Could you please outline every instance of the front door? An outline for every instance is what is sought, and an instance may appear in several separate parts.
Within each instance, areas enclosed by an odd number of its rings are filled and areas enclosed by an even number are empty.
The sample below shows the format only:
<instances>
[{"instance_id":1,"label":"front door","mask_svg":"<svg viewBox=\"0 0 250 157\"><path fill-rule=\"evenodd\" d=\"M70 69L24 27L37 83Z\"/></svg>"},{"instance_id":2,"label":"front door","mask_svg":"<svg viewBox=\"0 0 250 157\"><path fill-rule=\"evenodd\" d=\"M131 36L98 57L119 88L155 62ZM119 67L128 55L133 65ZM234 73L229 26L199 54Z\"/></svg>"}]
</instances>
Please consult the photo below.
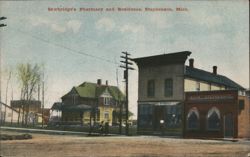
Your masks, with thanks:
<instances>
[{"instance_id":1,"label":"front door","mask_svg":"<svg viewBox=\"0 0 250 157\"><path fill-rule=\"evenodd\" d=\"M226 113L224 120L224 137L227 138L232 138L234 135L234 127L233 114L231 113L227 114Z\"/></svg>"},{"instance_id":2,"label":"front door","mask_svg":"<svg viewBox=\"0 0 250 157\"><path fill-rule=\"evenodd\" d=\"M157 131L162 131L162 125L165 125L163 124L164 122L164 106L155 106L154 113L154 131L159 132Z\"/></svg>"}]
</instances>

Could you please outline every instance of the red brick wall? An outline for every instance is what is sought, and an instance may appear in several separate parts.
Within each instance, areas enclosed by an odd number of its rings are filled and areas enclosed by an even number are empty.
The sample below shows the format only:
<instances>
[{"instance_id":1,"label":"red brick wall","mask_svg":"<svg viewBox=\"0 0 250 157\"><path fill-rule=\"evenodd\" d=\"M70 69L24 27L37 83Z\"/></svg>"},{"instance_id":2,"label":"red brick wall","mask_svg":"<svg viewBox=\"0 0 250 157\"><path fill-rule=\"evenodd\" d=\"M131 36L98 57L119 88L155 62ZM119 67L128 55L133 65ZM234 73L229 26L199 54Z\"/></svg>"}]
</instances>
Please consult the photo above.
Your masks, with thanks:
<instances>
[{"instance_id":1,"label":"red brick wall","mask_svg":"<svg viewBox=\"0 0 250 157\"><path fill-rule=\"evenodd\" d=\"M188 92L185 97L186 99L184 107L184 115L185 119L184 130L184 137L187 138L224 138L224 116L227 114L231 113L233 114L234 124L234 137L236 138L238 134L238 105L237 101L238 95L237 91L209 91L207 92ZM213 107L216 107L220 112L220 126L221 126L219 131L211 131L207 130L207 115L208 111ZM187 120L187 117L189 110L195 106L198 110L200 118L200 127L199 129L195 131L191 131L187 130L186 124ZM221 96L225 95L229 95L233 97L229 100L201 100L196 102L192 100L188 99L192 96L199 96L203 97L210 96Z\"/></svg>"},{"instance_id":2,"label":"red brick wall","mask_svg":"<svg viewBox=\"0 0 250 157\"><path fill-rule=\"evenodd\" d=\"M245 103L244 108L243 110L239 110L238 115L238 136L239 138L243 138L250 137L250 106L249 99L245 96L239 96L238 100L244 100Z\"/></svg>"}]
</instances>

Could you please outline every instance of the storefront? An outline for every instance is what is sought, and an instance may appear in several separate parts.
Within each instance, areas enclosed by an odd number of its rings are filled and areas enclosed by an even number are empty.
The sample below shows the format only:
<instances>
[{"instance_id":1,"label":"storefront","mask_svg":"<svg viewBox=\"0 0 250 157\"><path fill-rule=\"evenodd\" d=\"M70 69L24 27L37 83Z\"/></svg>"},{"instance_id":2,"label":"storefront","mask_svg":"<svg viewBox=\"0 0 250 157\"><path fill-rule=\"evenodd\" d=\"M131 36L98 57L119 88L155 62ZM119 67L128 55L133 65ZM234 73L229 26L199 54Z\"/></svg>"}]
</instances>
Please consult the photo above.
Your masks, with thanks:
<instances>
[{"instance_id":1,"label":"storefront","mask_svg":"<svg viewBox=\"0 0 250 157\"><path fill-rule=\"evenodd\" d=\"M159 103L154 103L148 104L150 103L144 104L139 104L138 113L138 134L147 134L162 135L166 135L181 136L182 132L182 109L183 103L177 102L163 102Z\"/></svg>"},{"instance_id":2,"label":"storefront","mask_svg":"<svg viewBox=\"0 0 250 157\"><path fill-rule=\"evenodd\" d=\"M239 96L237 90L226 90L222 91L216 91L194 92L186 92L185 96L184 115L185 119L184 126L184 138L228 138L249 137L250 132L249 131L250 127L249 116L249 101L246 96Z\"/></svg>"}]
</instances>

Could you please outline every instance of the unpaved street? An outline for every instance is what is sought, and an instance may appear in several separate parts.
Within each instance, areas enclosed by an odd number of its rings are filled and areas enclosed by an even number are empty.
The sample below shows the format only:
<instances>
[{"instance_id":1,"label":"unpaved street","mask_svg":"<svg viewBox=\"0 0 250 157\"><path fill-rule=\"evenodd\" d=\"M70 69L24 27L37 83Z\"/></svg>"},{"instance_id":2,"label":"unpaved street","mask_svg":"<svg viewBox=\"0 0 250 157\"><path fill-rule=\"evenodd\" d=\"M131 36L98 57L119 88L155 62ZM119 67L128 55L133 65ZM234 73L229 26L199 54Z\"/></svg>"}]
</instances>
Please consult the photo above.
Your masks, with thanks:
<instances>
[{"instance_id":1,"label":"unpaved street","mask_svg":"<svg viewBox=\"0 0 250 157\"><path fill-rule=\"evenodd\" d=\"M244 141L234 142L226 141L204 140L183 139L179 139L141 136L133 137L87 137L64 135L52 135L32 134L34 139L26 140L17 140L1 141L1 156L4 157L112 157L116 156L129 157L158 157L162 156L171 157L240 157L246 157L249 152L250 154L250 141Z\"/></svg>"}]
</instances>

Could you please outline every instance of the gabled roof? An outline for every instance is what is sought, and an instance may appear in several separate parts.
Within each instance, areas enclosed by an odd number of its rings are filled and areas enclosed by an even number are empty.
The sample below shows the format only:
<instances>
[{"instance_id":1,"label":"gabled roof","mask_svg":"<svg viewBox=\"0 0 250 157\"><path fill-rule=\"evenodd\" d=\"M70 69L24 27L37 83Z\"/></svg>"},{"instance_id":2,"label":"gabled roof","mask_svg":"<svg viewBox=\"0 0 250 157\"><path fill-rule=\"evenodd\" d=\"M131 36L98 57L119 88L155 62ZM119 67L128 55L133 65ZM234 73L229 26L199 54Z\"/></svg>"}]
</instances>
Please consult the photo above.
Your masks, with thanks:
<instances>
[{"instance_id":1,"label":"gabled roof","mask_svg":"<svg viewBox=\"0 0 250 157\"><path fill-rule=\"evenodd\" d=\"M214 73L209 72L199 69L187 66L185 66L185 76L191 78L208 82L214 83L218 85L223 85L230 88L237 89L244 89L243 87L230 79L225 76L217 74L212 74Z\"/></svg>"},{"instance_id":2,"label":"gabled roof","mask_svg":"<svg viewBox=\"0 0 250 157\"><path fill-rule=\"evenodd\" d=\"M80 85L76 87L75 88L74 86L70 92L63 96L63 97L67 95L72 92L72 90L74 90L78 93L80 97L87 98L98 98L106 89L109 92L112 97L116 100L125 100L125 96L124 95L120 90L119 88L115 86L103 85L97 85L96 83L86 82L85 82Z\"/></svg>"},{"instance_id":3,"label":"gabled roof","mask_svg":"<svg viewBox=\"0 0 250 157\"><path fill-rule=\"evenodd\" d=\"M145 67L146 66L154 66L161 65L178 64L184 64L187 58L191 53L190 51L181 51L183 52L178 52L165 54L152 56L144 57L140 58L136 58L132 59L139 67L141 66Z\"/></svg>"}]
</instances>

